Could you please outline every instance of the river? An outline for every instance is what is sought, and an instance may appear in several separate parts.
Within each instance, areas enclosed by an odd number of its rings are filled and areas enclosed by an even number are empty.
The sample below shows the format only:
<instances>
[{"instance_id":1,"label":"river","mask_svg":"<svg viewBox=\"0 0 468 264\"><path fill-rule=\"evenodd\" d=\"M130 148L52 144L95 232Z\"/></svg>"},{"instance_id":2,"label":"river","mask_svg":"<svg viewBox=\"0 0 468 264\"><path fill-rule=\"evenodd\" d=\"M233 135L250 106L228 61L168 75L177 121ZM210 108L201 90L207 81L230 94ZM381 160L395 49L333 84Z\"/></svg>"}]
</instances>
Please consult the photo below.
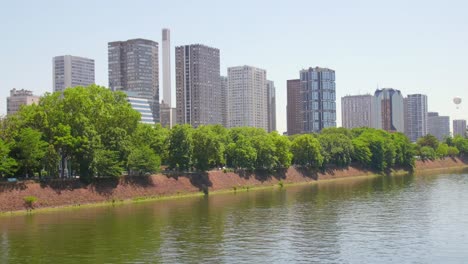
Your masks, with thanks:
<instances>
[{"instance_id":1,"label":"river","mask_svg":"<svg viewBox=\"0 0 468 264\"><path fill-rule=\"evenodd\" d=\"M215 195L96 208L76 209L0 218L0 263L220 263L468 263L468 174L452 174L359 178L320 182L315 184Z\"/></svg>"}]
</instances>

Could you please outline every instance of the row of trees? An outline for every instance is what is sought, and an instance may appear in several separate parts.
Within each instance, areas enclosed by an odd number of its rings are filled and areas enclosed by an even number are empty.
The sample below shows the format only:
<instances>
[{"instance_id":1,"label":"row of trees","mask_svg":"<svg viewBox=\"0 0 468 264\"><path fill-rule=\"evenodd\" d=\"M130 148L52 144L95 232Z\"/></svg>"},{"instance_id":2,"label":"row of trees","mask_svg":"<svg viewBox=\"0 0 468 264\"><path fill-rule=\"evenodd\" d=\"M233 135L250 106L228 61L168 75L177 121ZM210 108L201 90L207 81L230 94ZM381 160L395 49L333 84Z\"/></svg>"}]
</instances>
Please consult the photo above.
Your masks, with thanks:
<instances>
[{"instance_id":1,"label":"row of trees","mask_svg":"<svg viewBox=\"0 0 468 264\"><path fill-rule=\"evenodd\" d=\"M293 165L322 169L332 166L337 167L345 167L353 163L379 171L384 171L397 166L411 168L414 164L415 155L427 158L450 156L467 153L468 141L463 138L447 139L445 143L440 143L432 137L428 136L413 144L402 133L389 133L382 130L363 128L349 130L341 128L324 129L320 134L306 134L287 137L274 132L268 134L262 129L244 127L227 129L219 125L201 126L195 129L188 125L178 125L169 130L158 125L154 126L139 123L140 115L127 103L125 94L111 91L103 87L93 85L88 87L79 87L67 89L62 93L46 94L38 105L25 106L17 113L2 120L0 134L0 172L1 176L20 175L46 175L56 177L63 176L63 170L59 172L59 164L64 168L68 162L74 172L84 179L106 176L120 176L125 171L134 175L157 172L162 164L173 170L184 171L192 170L205 171L218 167L226 166L235 169L260 170L276 170Z\"/></svg>"}]
</instances>

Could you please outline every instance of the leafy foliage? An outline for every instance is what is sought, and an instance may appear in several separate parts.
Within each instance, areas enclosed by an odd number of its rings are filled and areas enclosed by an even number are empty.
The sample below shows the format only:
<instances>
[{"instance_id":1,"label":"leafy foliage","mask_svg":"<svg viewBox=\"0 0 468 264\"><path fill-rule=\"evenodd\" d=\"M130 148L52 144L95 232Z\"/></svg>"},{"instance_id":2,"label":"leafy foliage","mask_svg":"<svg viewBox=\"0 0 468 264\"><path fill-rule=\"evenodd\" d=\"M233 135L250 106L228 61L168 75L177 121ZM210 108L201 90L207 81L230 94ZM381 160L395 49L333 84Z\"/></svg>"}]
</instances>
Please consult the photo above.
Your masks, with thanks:
<instances>
[{"instance_id":1,"label":"leafy foliage","mask_svg":"<svg viewBox=\"0 0 468 264\"><path fill-rule=\"evenodd\" d=\"M293 154L295 164L303 166L306 166L314 168L318 168L322 167L324 159L321 153L321 147L319 141L310 134L306 134L298 136L294 139L292 143L291 150Z\"/></svg>"}]
</instances>

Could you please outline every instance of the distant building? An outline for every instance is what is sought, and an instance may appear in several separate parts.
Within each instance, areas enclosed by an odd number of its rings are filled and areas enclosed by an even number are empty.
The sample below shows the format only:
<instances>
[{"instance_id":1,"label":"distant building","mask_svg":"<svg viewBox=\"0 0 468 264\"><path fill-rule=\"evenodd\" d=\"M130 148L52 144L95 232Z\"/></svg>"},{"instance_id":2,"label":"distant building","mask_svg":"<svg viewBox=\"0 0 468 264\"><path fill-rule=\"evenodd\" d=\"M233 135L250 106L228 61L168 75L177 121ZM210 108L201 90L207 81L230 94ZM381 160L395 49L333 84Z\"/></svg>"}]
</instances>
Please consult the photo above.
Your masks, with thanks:
<instances>
[{"instance_id":1,"label":"distant building","mask_svg":"<svg viewBox=\"0 0 468 264\"><path fill-rule=\"evenodd\" d=\"M159 95L159 70L158 43L150 40L142 39L132 39L125 41L108 42L108 58L109 86L112 91L118 91L131 92L137 98L146 99L150 105L154 121L160 122Z\"/></svg>"},{"instance_id":2,"label":"distant building","mask_svg":"<svg viewBox=\"0 0 468 264\"><path fill-rule=\"evenodd\" d=\"M446 137L450 136L450 120L449 116L441 116L436 112L428 112L428 133L434 136L439 139L438 140L442 141Z\"/></svg>"},{"instance_id":3,"label":"distant building","mask_svg":"<svg viewBox=\"0 0 468 264\"><path fill-rule=\"evenodd\" d=\"M267 103L268 123L268 132L276 131L276 103L275 86L273 81L267 80Z\"/></svg>"},{"instance_id":4,"label":"distant building","mask_svg":"<svg viewBox=\"0 0 468 264\"><path fill-rule=\"evenodd\" d=\"M295 79L291 80L287 80L287 134L290 135L298 134L302 133L303 129L303 119L302 106L301 87L301 83L300 79Z\"/></svg>"},{"instance_id":5,"label":"distant building","mask_svg":"<svg viewBox=\"0 0 468 264\"><path fill-rule=\"evenodd\" d=\"M373 128L381 129L392 132L400 132L404 133L404 100L402 95L400 91L395 89L389 88L382 89L377 89L374 95L375 97L374 113L375 113L374 123Z\"/></svg>"},{"instance_id":6,"label":"distant building","mask_svg":"<svg viewBox=\"0 0 468 264\"><path fill-rule=\"evenodd\" d=\"M330 69L324 68L316 67L302 70L300 72L302 103L303 123L303 128L304 132L318 132L327 127L336 127L336 98L335 71Z\"/></svg>"},{"instance_id":7,"label":"distant building","mask_svg":"<svg viewBox=\"0 0 468 264\"><path fill-rule=\"evenodd\" d=\"M365 95L354 95L346 96L341 98L342 114L342 126L349 129L353 128L366 127L372 127L373 121L373 111L375 99L372 95L369 94Z\"/></svg>"},{"instance_id":8,"label":"distant building","mask_svg":"<svg viewBox=\"0 0 468 264\"><path fill-rule=\"evenodd\" d=\"M94 60L82 57L67 55L62 56L57 56L53 58L53 92L64 91L66 88L78 86L88 86L95 83L95 69Z\"/></svg>"},{"instance_id":9,"label":"distant building","mask_svg":"<svg viewBox=\"0 0 468 264\"><path fill-rule=\"evenodd\" d=\"M200 125L215 124L222 124L221 94L220 83L220 53L219 49L214 48L199 44L195 44L176 47L175 52L176 74L176 96L177 122L180 124L189 124L195 127Z\"/></svg>"},{"instance_id":10,"label":"distant building","mask_svg":"<svg viewBox=\"0 0 468 264\"><path fill-rule=\"evenodd\" d=\"M457 120L453 120L453 136L459 136L466 137L467 133L467 124L466 120L459 119Z\"/></svg>"},{"instance_id":11,"label":"distant building","mask_svg":"<svg viewBox=\"0 0 468 264\"><path fill-rule=\"evenodd\" d=\"M177 124L176 115L176 108L171 107L170 108L168 104L166 104L164 100L163 100L160 105L160 122L163 127L170 128L176 124Z\"/></svg>"},{"instance_id":12,"label":"distant building","mask_svg":"<svg viewBox=\"0 0 468 264\"><path fill-rule=\"evenodd\" d=\"M228 82L228 78L225 76L220 76L220 83L221 97L220 101L221 101L222 124L224 127L228 127Z\"/></svg>"},{"instance_id":13,"label":"distant building","mask_svg":"<svg viewBox=\"0 0 468 264\"><path fill-rule=\"evenodd\" d=\"M228 122L228 128L245 126L261 128L268 132L268 108L266 71L265 70L250 66L240 66L236 67L228 67L228 111L229 115Z\"/></svg>"},{"instance_id":14,"label":"distant building","mask_svg":"<svg viewBox=\"0 0 468 264\"><path fill-rule=\"evenodd\" d=\"M165 127L172 128L176 123L176 110L172 103L172 96L171 75L170 36L170 29L163 29L162 32L162 76L163 89L162 102L160 108L160 120L161 124Z\"/></svg>"},{"instance_id":15,"label":"distant building","mask_svg":"<svg viewBox=\"0 0 468 264\"><path fill-rule=\"evenodd\" d=\"M10 115L15 113L19 110L22 105L25 105L38 104L40 99L40 96L33 95L32 91L22 89L17 91L14 87L11 91L10 89L10 95L7 99L7 115Z\"/></svg>"},{"instance_id":16,"label":"distant building","mask_svg":"<svg viewBox=\"0 0 468 264\"><path fill-rule=\"evenodd\" d=\"M428 132L428 119L427 115L428 113L428 109L427 96L422 94L412 94L407 96L404 100L405 104L404 105L405 134L412 142L416 142L418 138L425 136Z\"/></svg>"},{"instance_id":17,"label":"distant building","mask_svg":"<svg viewBox=\"0 0 468 264\"><path fill-rule=\"evenodd\" d=\"M141 114L141 123L150 124L154 125L155 121L153 117L153 113L151 109L151 100L139 97L138 93L129 91L124 92L128 95L127 100L130 104L133 109L137 111Z\"/></svg>"}]
</instances>

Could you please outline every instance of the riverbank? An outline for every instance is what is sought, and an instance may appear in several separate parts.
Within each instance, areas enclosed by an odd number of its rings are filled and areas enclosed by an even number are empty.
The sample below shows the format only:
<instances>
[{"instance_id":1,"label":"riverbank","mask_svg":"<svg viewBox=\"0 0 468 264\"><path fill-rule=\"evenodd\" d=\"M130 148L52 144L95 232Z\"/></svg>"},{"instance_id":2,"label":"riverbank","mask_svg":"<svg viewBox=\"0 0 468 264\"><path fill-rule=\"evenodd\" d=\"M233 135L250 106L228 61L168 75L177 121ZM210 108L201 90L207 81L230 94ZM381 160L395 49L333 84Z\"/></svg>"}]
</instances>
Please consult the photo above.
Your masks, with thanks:
<instances>
[{"instance_id":1,"label":"riverbank","mask_svg":"<svg viewBox=\"0 0 468 264\"><path fill-rule=\"evenodd\" d=\"M374 172L354 167L349 167L345 169L330 169L325 172L319 172L299 169L291 167L287 170L275 173L238 173L218 171L212 171L200 174L172 175L159 174L146 177L127 177L119 179L106 179L98 181L92 184L86 185L76 180L64 181L53 181L45 183L30 182L12 183L4 183L0 185L0 213L5 214L17 211L26 210L27 206L24 201L24 197L31 196L37 197L37 202L34 203L34 209L65 207L75 207L134 202L151 199L166 199L196 195L200 195L204 192L212 193L232 191L237 191L283 185L307 183L325 180L343 178L375 175ZM458 159L447 158L443 160L429 161L417 161L415 171L420 172L468 167L468 162Z\"/></svg>"}]
</instances>

